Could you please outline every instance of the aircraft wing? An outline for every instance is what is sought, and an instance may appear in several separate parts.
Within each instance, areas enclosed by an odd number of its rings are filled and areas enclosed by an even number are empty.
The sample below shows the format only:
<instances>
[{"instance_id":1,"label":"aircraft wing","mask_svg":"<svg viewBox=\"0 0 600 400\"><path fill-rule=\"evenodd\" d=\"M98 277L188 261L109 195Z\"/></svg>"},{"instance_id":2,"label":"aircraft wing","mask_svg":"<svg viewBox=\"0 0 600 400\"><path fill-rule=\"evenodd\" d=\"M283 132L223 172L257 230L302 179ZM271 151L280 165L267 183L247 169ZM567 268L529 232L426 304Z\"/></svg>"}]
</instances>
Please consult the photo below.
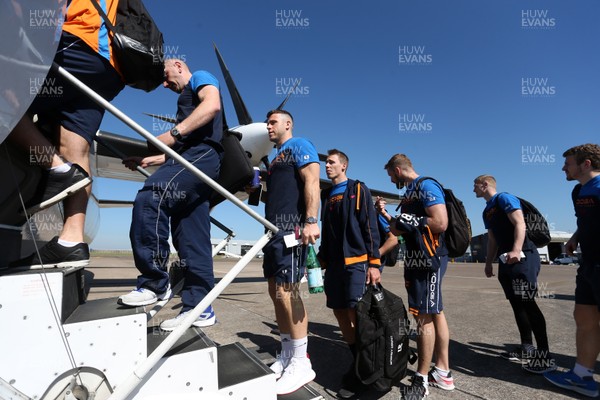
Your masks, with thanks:
<instances>
[{"instance_id":1,"label":"aircraft wing","mask_svg":"<svg viewBox=\"0 0 600 400\"><path fill-rule=\"evenodd\" d=\"M132 200L116 200L98 199L94 197L96 202L99 208L126 208L133 207L134 201ZM234 195L243 202L248 198L248 194L244 192L239 192Z\"/></svg>"},{"instance_id":2,"label":"aircraft wing","mask_svg":"<svg viewBox=\"0 0 600 400\"><path fill-rule=\"evenodd\" d=\"M122 164L122 158L129 156L138 156L145 157L151 154L148 148L145 140L131 138L99 130L90 153L90 166L93 176L134 181L143 181L147 178L138 171L131 171ZM152 174L158 167L148 167L147 171Z\"/></svg>"}]
</instances>

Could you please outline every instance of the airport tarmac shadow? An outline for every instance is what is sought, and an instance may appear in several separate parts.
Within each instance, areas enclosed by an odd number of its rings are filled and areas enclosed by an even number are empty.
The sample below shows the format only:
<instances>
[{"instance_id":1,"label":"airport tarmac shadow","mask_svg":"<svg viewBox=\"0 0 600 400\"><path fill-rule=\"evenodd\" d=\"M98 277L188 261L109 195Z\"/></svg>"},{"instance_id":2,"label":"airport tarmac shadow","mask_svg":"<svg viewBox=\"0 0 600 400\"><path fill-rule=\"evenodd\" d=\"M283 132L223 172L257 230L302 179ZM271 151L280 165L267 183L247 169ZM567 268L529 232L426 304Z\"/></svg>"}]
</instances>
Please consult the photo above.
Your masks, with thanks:
<instances>
[{"instance_id":1,"label":"airport tarmac shadow","mask_svg":"<svg viewBox=\"0 0 600 400\"><path fill-rule=\"evenodd\" d=\"M351 352L343 339L337 326L326 324L309 322L309 334L308 351L313 369L316 373L315 383L323 388L322 390L335 399L337 392L340 388L342 376L346 373L352 360ZM277 353L280 349L280 343L277 335L279 334L276 323L262 322L271 330L270 334L257 334L250 332L237 332L239 338L249 340L255 346L246 346L249 350L254 351L257 356L268 365L275 361ZM352 398L354 400L376 400L385 397L389 392L380 392L368 390Z\"/></svg>"},{"instance_id":2,"label":"airport tarmac shadow","mask_svg":"<svg viewBox=\"0 0 600 400\"><path fill-rule=\"evenodd\" d=\"M558 300L575 301L575 296L572 294L553 294L552 300L553 299Z\"/></svg>"},{"instance_id":3,"label":"airport tarmac shadow","mask_svg":"<svg viewBox=\"0 0 600 400\"><path fill-rule=\"evenodd\" d=\"M564 396L577 399L582 397L574 393L555 387L541 375L531 373L523 369L521 363L507 360L501 357L500 354L519 345L511 344L500 345L476 342L461 343L451 339L449 348L451 368L457 372L475 377L482 377L495 379L548 393L548 398L552 398L552 393L559 392ZM574 362L574 357L553 353L557 366L571 366Z\"/></svg>"}]
</instances>

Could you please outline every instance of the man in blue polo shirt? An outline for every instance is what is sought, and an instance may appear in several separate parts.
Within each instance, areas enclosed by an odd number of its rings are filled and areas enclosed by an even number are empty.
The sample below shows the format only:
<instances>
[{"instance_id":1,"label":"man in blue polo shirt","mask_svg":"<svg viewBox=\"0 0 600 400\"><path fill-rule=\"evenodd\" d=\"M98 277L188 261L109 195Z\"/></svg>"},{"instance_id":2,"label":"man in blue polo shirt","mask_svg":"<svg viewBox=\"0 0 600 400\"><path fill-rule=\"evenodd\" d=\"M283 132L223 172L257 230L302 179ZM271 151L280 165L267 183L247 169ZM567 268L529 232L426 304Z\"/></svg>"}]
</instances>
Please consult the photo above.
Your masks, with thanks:
<instances>
[{"instance_id":1,"label":"man in blue polo shirt","mask_svg":"<svg viewBox=\"0 0 600 400\"><path fill-rule=\"evenodd\" d=\"M564 152L565 162L562 168L568 181L579 181L571 193L577 219L577 229L566 245L566 249L571 255L580 245L581 255L580 266L577 271L576 281L574 318L576 323L576 344L577 354L575 366L567 372L545 374L546 379L555 385L591 397L598 397L599 388L593 377L597 357L600 353L600 193L600 146L596 144L585 144L573 147Z\"/></svg>"},{"instance_id":2,"label":"man in blue polo shirt","mask_svg":"<svg viewBox=\"0 0 600 400\"><path fill-rule=\"evenodd\" d=\"M402 235L406 244L406 253L404 261L404 276L408 295L409 311L416 320L418 333L417 340L418 366L411 386L405 389L404 398L408 400L421 400L429 394L428 386L432 385L445 390L453 390L455 386L449 367L449 330L443 309L441 283L447 267L448 253L444 239L444 233L448 224L448 219L443 190L434 180L421 178L413 168L411 160L405 154L395 154L384 167L391 180L399 189L406 187L406 191L401 200L401 214L393 219L385 209L385 201L381 198L375 203L379 212L390 224L391 231L397 235ZM435 366L430 368L430 364L435 355Z\"/></svg>"},{"instance_id":3,"label":"man in blue polo shirt","mask_svg":"<svg viewBox=\"0 0 600 400\"><path fill-rule=\"evenodd\" d=\"M268 281L269 294L273 302L283 350L277 355L277 360L271 367L277 376L276 389L277 395L292 393L316 377L307 353L308 319L299 289L299 284L305 270L306 245L315 243L320 235L317 218L320 195L319 163L318 154L312 143L305 139L293 136L293 118L290 113L284 110L272 110L267 115L267 128L270 141L276 144L277 153L270 165L266 182L267 192L264 197L266 218L281 230L264 247L263 272ZM296 244L285 241L284 237L290 237Z\"/></svg>"},{"instance_id":4,"label":"man in blue polo shirt","mask_svg":"<svg viewBox=\"0 0 600 400\"><path fill-rule=\"evenodd\" d=\"M506 255L499 260L498 279L512 308L520 335L521 345L518 349L504 353L501 356L512 361L527 361L523 367L526 371L539 374L556 369L554 361L549 353L549 349L545 318L536 301L538 284L537 279L541 266L540 257L536 247L527 236L525 219L519 199L510 193L496 191L496 179L490 175L482 175L475 178L473 191L477 197L486 199L486 206L483 212L484 225L488 230L487 252L485 270L485 275L489 278L494 276L492 264L499 255ZM537 350L533 345L532 331L536 338Z\"/></svg>"},{"instance_id":5,"label":"man in blue polo shirt","mask_svg":"<svg viewBox=\"0 0 600 400\"><path fill-rule=\"evenodd\" d=\"M167 266L170 253L169 230L182 265L187 267L184 286L181 293L183 306L179 315L172 319L164 321L159 327L164 330L172 331L182 322L186 314L198 304L214 286L214 280L210 234L209 199L213 189L177 162L162 154L143 159L133 158L126 160L125 164L133 170L138 163L143 167L162 164L160 168L148 178L136 197L133 209L130 236L135 264L140 272L135 290L119 297L118 303L129 306L144 306L171 296ZM156 138L174 150L213 180L218 178L223 150L220 144L223 129L221 99L218 80L206 71L191 72L185 63L177 58L165 61L163 86L179 94L177 105L177 124L171 129ZM215 315L210 305L192 325L202 327L215 324Z\"/></svg>"}]
</instances>

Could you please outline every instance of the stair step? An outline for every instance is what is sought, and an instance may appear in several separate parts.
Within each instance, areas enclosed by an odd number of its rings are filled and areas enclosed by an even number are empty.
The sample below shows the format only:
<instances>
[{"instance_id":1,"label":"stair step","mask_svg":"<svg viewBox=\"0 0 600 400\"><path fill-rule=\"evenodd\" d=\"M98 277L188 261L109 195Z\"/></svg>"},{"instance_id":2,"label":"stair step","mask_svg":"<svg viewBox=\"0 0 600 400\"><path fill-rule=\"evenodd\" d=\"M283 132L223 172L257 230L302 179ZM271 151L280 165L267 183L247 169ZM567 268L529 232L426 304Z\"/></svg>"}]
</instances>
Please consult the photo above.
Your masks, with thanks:
<instances>
[{"instance_id":1,"label":"stair step","mask_svg":"<svg viewBox=\"0 0 600 400\"><path fill-rule=\"evenodd\" d=\"M190 327L185 332L165 355L167 357L178 354L204 349L211 347L216 347L216 345L201 329L194 327ZM150 354L169 336L170 332L164 331L157 327L149 327L147 338L148 355Z\"/></svg>"},{"instance_id":2,"label":"stair step","mask_svg":"<svg viewBox=\"0 0 600 400\"><path fill-rule=\"evenodd\" d=\"M128 307L117 304L117 297L87 301L86 303L79 305L66 320L64 324L70 324L89 321L137 314L146 313L147 311L147 307Z\"/></svg>"},{"instance_id":3,"label":"stair step","mask_svg":"<svg viewBox=\"0 0 600 400\"><path fill-rule=\"evenodd\" d=\"M218 364L219 389L231 386L253 379L267 375L273 372L252 353L246 349L238 342L217 347Z\"/></svg>"},{"instance_id":4,"label":"stair step","mask_svg":"<svg viewBox=\"0 0 600 400\"><path fill-rule=\"evenodd\" d=\"M219 390L225 388L268 375L272 373L271 369L263 363L257 355L236 342L234 343L217 347L218 363ZM316 400L324 398L317 392L307 384L295 392L290 394L277 396L277 400Z\"/></svg>"},{"instance_id":5,"label":"stair step","mask_svg":"<svg viewBox=\"0 0 600 400\"><path fill-rule=\"evenodd\" d=\"M307 384L302 387L296 391L292 393L284 395L278 395L276 400L316 400L323 399L323 396L318 393L317 391Z\"/></svg>"}]
</instances>

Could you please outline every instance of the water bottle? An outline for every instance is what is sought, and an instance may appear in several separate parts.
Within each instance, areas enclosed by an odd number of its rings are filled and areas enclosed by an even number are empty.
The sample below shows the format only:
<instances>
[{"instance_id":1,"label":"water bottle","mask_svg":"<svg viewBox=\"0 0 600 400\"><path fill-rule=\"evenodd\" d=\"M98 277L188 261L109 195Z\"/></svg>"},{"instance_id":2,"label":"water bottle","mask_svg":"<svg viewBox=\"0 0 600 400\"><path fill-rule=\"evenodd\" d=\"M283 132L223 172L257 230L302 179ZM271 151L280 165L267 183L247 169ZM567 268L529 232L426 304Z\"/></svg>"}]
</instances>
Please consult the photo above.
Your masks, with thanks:
<instances>
[{"instance_id":1,"label":"water bottle","mask_svg":"<svg viewBox=\"0 0 600 400\"><path fill-rule=\"evenodd\" d=\"M306 260L307 276L309 291L309 293L321 293L324 291L323 284L322 271L319 263L313 246L309 244L308 248L308 252Z\"/></svg>"}]
</instances>

